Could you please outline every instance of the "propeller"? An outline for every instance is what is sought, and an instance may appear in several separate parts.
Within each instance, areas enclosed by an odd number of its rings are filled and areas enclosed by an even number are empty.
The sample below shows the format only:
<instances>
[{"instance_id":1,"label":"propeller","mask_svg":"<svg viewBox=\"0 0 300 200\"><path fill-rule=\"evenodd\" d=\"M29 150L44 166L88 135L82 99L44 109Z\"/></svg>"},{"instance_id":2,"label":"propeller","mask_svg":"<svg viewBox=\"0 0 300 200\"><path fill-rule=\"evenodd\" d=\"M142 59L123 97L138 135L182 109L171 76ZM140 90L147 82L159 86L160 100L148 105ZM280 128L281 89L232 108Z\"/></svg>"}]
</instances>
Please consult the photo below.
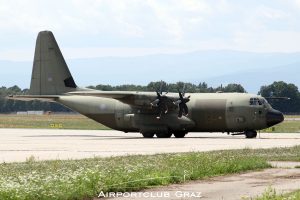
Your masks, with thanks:
<instances>
[{"instance_id":1,"label":"propeller","mask_svg":"<svg viewBox=\"0 0 300 200\"><path fill-rule=\"evenodd\" d=\"M188 107L187 107L186 103L190 101L190 97L191 96L185 97L185 91L186 85L184 84L183 90L181 92L178 90L179 95L179 99L177 101L173 102L173 103L179 107L178 119L179 118L181 118L183 116L187 116L189 111Z\"/></svg>"},{"instance_id":2,"label":"propeller","mask_svg":"<svg viewBox=\"0 0 300 200\"><path fill-rule=\"evenodd\" d=\"M157 107L159 111L159 116L157 116L157 119L160 119L162 114L164 113L165 115L168 111L168 108L166 102L164 100L165 97L168 92L167 91L164 95L162 89L163 85L163 81L161 81L160 88L159 90L156 90L157 97L156 98L153 102L149 103L154 107Z\"/></svg>"}]
</instances>

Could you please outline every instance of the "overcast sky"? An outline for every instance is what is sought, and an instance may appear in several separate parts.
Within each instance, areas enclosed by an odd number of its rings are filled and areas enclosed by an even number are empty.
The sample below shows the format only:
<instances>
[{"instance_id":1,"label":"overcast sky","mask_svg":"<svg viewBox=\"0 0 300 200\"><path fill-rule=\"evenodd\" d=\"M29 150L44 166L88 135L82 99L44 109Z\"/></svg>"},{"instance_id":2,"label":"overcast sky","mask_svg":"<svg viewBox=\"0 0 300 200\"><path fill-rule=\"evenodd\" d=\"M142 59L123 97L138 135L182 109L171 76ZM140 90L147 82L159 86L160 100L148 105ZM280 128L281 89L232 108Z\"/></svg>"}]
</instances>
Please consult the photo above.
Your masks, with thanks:
<instances>
[{"instance_id":1,"label":"overcast sky","mask_svg":"<svg viewBox=\"0 0 300 200\"><path fill-rule=\"evenodd\" d=\"M196 50L221 49L239 50L257 52L300 52L300 0L262 0L256 1L250 0L125 0L17 0L0 0L0 60L32 60L36 36L40 30L52 30L64 53L67 58L80 58L110 56L132 56L159 53L174 53L187 52Z\"/></svg>"}]
</instances>

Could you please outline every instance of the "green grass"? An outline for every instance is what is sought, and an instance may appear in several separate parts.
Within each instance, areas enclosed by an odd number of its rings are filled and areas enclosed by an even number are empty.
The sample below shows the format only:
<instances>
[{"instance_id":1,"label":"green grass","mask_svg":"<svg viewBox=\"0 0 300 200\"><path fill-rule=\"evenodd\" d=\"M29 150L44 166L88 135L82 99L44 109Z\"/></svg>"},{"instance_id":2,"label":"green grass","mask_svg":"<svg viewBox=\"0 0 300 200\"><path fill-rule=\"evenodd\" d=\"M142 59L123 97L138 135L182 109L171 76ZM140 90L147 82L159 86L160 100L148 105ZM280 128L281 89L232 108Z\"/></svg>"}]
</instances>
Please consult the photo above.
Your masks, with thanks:
<instances>
[{"instance_id":1,"label":"green grass","mask_svg":"<svg viewBox=\"0 0 300 200\"><path fill-rule=\"evenodd\" d=\"M299 200L300 198L300 190L297 190L297 191L285 194L278 194L275 189L274 189L270 187L260 196L256 198L253 199L257 200ZM250 198L252 199L254 198Z\"/></svg>"},{"instance_id":2,"label":"green grass","mask_svg":"<svg viewBox=\"0 0 300 200\"><path fill-rule=\"evenodd\" d=\"M279 200L299 200L300 198L300 190L290 193L287 194L283 196L286 197Z\"/></svg>"},{"instance_id":3,"label":"green grass","mask_svg":"<svg viewBox=\"0 0 300 200\"><path fill-rule=\"evenodd\" d=\"M284 116L286 120L283 122L270 128L260 131L263 132L272 132L279 133L277 132L284 133L295 133L300 132L300 120L290 120L288 119L295 118L299 119L300 117L300 116L296 115L286 115Z\"/></svg>"},{"instance_id":4,"label":"green grass","mask_svg":"<svg viewBox=\"0 0 300 200\"><path fill-rule=\"evenodd\" d=\"M246 149L240 150L241 152L246 154L250 156L254 156L252 155L258 156L265 159L269 161L291 161L300 162L300 147L299 145L297 146L286 148L281 148L261 149ZM230 151L232 150L227 150Z\"/></svg>"},{"instance_id":5,"label":"green grass","mask_svg":"<svg viewBox=\"0 0 300 200\"><path fill-rule=\"evenodd\" d=\"M270 128L262 130L261 132L266 132L283 133L295 133L299 132L300 134L300 121L285 121L281 123Z\"/></svg>"},{"instance_id":6,"label":"green grass","mask_svg":"<svg viewBox=\"0 0 300 200\"><path fill-rule=\"evenodd\" d=\"M288 118L300 118L300 115L286 115L283 117Z\"/></svg>"},{"instance_id":7,"label":"green grass","mask_svg":"<svg viewBox=\"0 0 300 200\"><path fill-rule=\"evenodd\" d=\"M250 170L258 170L270 167L267 161L277 160L278 161L300 161L300 146L288 148L256 149L229 150L206 152L197 152L173 154L143 155L75 160L35 161L34 157L29 157L25 163L6 163L0 164L0 199L22 200L49 199L91 199L99 194L100 191L106 192L111 191L137 191L145 188L176 183L181 183L190 180L196 180L216 176L244 172ZM275 193L276 198L279 195Z\"/></svg>"},{"instance_id":8,"label":"green grass","mask_svg":"<svg viewBox=\"0 0 300 200\"><path fill-rule=\"evenodd\" d=\"M97 196L100 191L134 191L153 186L164 185L184 182L184 176L186 180L195 180L215 176L243 172L249 170L256 170L271 167L264 158L245 154L240 151L236 150L234 151L221 151L197 153L166 154L156 155L145 155L118 157L60 161L45 161L35 162L32 156L26 163L13 163L0 165L0 199L4 200L7 199L17 200L22 199L38 200L49 199L88 199Z\"/></svg>"},{"instance_id":9,"label":"green grass","mask_svg":"<svg viewBox=\"0 0 300 200\"><path fill-rule=\"evenodd\" d=\"M28 128L51 129L74 129L93 130L97 130L110 129L105 126L94 121L82 115L26 115L0 115L0 128Z\"/></svg>"}]
</instances>

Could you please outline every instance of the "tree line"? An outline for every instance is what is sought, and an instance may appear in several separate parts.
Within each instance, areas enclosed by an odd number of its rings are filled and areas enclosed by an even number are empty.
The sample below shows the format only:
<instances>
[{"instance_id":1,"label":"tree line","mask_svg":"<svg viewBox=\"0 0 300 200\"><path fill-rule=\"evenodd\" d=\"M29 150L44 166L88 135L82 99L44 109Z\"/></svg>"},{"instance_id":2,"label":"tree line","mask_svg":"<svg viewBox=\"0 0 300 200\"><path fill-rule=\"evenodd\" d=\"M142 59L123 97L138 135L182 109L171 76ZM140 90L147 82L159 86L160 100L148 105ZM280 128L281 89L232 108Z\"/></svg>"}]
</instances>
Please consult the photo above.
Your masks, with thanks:
<instances>
[{"instance_id":1,"label":"tree line","mask_svg":"<svg viewBox=\"0 0 300 200\"><path fill-rule=\"evenodd\" d=\"M180 82L168 84L164 82L150 82L149 84L144 86L140 85L121 85L117 86L105 85L102 84L94 86L89 86L89 88L94 89L106 91L155 91L160 90L162 85L162 91L169 92L177 92L182 90L185 84L185 91L189 93L208 93L223 92L225 93L230 92L245 93L247 92L242 85L233 83L225 86L213 87L209 86L204 81L198 84ZM50 102L32 101L17 101L4 98L9 95L24 95L28 94L29 89L22 89L18 86L14 86L9 88L3 87L0 88L0 113L8 113L20 111L37 110L41 110L55 112L72 112L69 109L57 103ZM300 113L300 93L296 85L279 81L266 86L262 86L258 93L264 97L289 97L291 100L269 100L270 103L274 108L286 113Z\"/></svg>"}]
</instances>

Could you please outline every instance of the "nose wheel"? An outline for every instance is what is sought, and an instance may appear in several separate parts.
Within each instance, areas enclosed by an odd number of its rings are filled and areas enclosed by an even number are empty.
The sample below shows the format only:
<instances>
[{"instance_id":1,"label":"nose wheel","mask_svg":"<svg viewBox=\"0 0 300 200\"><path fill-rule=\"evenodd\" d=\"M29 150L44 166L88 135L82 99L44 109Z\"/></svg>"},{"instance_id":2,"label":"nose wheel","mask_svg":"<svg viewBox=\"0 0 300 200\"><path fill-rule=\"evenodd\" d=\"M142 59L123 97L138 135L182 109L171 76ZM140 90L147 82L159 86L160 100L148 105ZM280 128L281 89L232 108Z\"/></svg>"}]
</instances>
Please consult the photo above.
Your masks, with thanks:
<instances>
[{"instance_id":1,"label":"nose wheel","mask_svg":"<svg viewBox=\"0 0 300 200\"><path fill-rule=\"evenodd\" d=\"M244 131L244 133L247 139L248 138L256 138L257 136L257 132L255 131Z\"/></svg>"}]
</instances>

